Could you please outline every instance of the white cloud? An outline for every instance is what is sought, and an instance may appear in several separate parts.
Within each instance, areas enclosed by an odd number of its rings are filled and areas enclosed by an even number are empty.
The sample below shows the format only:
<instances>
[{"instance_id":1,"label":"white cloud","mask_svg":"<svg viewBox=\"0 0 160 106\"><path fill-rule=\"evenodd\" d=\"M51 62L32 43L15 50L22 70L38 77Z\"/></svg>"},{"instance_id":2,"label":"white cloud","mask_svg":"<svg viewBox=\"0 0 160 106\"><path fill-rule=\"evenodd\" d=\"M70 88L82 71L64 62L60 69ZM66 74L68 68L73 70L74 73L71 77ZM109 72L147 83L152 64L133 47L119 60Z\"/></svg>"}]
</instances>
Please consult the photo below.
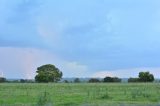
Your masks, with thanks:
<instances>
[{"instance_id":1,"label":"white cloud","mask_svg":"<svg viewBox=\"0 0 160 106\"><path fill-rule=\"evenodd\" d=\"M85 65L80 64L76 62L65 62L63 67L65 71L66 70L67 70L66 73L67 71L66 75L68 75L64 77L87 77L88 75L88 67Z\"/></svg>"},{"instance_id":2,"label":"white cloud","mask_svg":"<svg viewBox=\"0 0 160 106\"><path fill-rule=\"evenodd\" d=\"M137 68L125 69L113 70L99 71L91 75L91 77L96 77L103 78L107 76L116 76L122 78L137 77L138 77L139 72L144 71L148 71L153 74L154 74L155 78L159 78L160 76L160 67L140 67L142 68Z\"/></svg>"},{"instance_id":3,"label":"white cloud","mask_svg":"<svg viewBox=\"0 0 160 106\"><path fill-rule=\"evenodd\" d=\"M105 71L102 71L94 73L91 77L94 78L103 78L107 76L113 77L113 74L111 72Z\"/></svg>"},{"instance_id":4,"label":"white cloud","mask_svg":"<svg viewBox=\"0 0 160 106\"><path fill-rule=\"evenodd\" d=\"M3 71L0 69L0 77L4 77Z\"/></svg>"}]
</instances>

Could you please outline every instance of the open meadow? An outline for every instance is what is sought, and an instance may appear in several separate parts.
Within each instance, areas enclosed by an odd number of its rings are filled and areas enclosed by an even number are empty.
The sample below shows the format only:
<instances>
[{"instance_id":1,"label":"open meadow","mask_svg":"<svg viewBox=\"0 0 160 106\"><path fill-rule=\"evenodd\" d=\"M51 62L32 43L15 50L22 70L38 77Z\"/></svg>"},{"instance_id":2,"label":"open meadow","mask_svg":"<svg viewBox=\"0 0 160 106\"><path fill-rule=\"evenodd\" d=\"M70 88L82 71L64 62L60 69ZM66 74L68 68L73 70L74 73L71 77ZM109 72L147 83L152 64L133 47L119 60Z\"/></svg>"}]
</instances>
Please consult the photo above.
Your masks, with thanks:
<instances>
[{"instance_id":1,"label":"open meadow","mask_svg":"<svg viewBox=\"0 0 160 106\"><path fill-rule=\"evenodd\" d=\"M41 83L4 83L0 84L0 106L136 106L159 106L160 104L160 84L158 83L76 83L49 83L45 84Z\"/></svg>"}]
</instances>

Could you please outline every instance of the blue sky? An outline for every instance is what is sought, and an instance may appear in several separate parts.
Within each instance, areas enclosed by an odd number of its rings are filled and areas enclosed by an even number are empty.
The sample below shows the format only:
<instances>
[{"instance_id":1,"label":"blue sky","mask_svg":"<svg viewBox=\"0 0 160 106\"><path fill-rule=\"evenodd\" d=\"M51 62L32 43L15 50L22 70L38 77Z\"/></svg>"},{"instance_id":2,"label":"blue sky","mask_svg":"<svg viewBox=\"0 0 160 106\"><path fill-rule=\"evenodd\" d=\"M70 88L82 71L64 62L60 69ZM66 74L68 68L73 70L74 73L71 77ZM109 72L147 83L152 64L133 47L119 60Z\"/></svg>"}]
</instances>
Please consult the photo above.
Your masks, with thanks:
<instances>
[{"instance_id":1,"label":"blue sky","mask_svg":"<svg viewBox=\"0 0 160 106\"><path fill-rule=\"evenodd\" d=\"M6 78L34 78L35 74L36 68L41 65L50 63L55 65L64 73L64 77L103 77L107 75L122 77L136 77L139 71L151 71L156 77L160 77L160 66L159 62L160 54L160 2L159 0L75 0L11 0L0 0L0 73L3 73Z\"/></svg>"}]
</instances>

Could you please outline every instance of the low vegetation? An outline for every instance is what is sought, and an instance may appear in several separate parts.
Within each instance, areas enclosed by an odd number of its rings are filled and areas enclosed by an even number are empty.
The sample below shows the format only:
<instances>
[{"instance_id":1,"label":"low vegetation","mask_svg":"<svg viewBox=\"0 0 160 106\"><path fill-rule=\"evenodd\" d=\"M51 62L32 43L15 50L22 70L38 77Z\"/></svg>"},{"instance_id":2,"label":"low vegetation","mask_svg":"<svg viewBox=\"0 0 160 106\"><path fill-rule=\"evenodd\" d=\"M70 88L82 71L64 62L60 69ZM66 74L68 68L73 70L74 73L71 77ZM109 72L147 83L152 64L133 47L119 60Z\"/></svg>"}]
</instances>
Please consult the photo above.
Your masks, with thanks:
<instances>
[{"instance_id":1,"label":"low vegetation","mask_svg":"<svg viewBox=\"0 0 160 106\"><path fill-rule=\"evenodd\" d=\"M29 83L1 83L0 86L0 105L3 106L130 106L132 104L143 106L159 106L160 100L160 87L159 83L128 83L130 84L122 83Z\"/></svg>"}]
</instances>

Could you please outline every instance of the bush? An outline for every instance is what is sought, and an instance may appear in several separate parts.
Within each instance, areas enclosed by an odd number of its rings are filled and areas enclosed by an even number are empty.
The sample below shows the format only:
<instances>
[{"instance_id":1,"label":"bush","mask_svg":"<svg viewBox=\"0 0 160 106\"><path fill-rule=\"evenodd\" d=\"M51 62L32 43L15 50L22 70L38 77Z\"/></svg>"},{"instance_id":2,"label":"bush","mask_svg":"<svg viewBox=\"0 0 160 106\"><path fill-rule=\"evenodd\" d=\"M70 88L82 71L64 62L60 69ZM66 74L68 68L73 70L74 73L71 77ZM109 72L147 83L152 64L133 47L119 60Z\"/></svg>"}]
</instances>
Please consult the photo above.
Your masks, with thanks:
<instances>
[{"instance_id":1,"label":"bush","mask_svg":"<svg viewBox=\"0 0 160 106\"><path fill-rule=\"evenodd\" d=\"M81 82L79 78L75 78L74 81L74 83L80 83Z\"/></svg>"},{"instance_id":2,"label":"bush","mask_svg":"<svg viewBox=\"0 0 160 106\"><path fill-rule=\"evenodd\" d=\"M35 81L34 80L24 79L20 79L20 81L18 82L23 83L34 83Z\"/></svg>"},{"instance_id":3,"label":"bush","mask_svg":"<svg viewBox=\"0 0 160 106\"><path fill-rule=\"evenodd\" d=\"M26 83L26 80L24 79L20 79L20 83Z\"/></svg>"},{"instance_id":4,"label":"bush","mask_svg":"<svg viewBox=\"0 0 160 106\"><path fill-rule=\"evenodd\" d=\"M97 83L101 82L99 79L95 78L91 78L91 80L90 78L88 82L91 83Z\"/></svg>"},{"instance_id":5,"label":"bush","mask_svg":"<svg viewBox=\"0 0 160 106\"><path fill-rule=\"evenodd\" d=\"M6 78L0 77L0 83L6 82Z\"/></svg>"},{"instance_id":6,"label":"bush","mask_svg":"<svg viewBox=\"0 0 160 106\"><path fill-rule=\"evenodd\" d=\"M69 81L67 80L62 81L65 83L69 83Z\"/></svg>"},{"instance_id":7,"label":"bush","mask_svg":"<svg viewBox=\"0 0 160 106\"><path fill-rule=\"evenodd\" d=\"M121 79L117 77L108 77L108 76L104 78L104 82L121 82Z\"/></svg>"}]
</instances>

